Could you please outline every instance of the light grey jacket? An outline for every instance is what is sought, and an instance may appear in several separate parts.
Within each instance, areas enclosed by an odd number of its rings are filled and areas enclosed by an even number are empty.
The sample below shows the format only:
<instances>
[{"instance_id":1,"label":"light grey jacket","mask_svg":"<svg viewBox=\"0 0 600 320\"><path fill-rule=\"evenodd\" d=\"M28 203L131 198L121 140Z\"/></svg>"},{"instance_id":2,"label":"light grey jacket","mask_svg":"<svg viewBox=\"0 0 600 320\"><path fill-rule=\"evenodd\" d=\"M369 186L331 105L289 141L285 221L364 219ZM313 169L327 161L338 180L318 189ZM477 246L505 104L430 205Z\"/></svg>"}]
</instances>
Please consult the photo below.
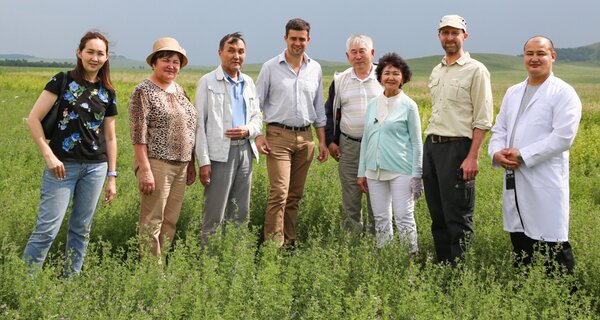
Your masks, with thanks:
<instances>
[{"instance_id":1,"label":"light grey jacket","mask_svg":"<svg viewBox=\"0 0 600 320\"><path fill-rule=\"evenodd\" d=\"M209 165L212 161L227 162L230 145L230 139L225 136L225 130L232 128L232 109L230 91L230 85L226 78L221 65L215 70L203 76L198 82L195 98L195 104L198 115L195 152L199 166ZM244 90L243 95L246 106L246 126L249 131L249 138L254 156L258 162L259 154L254 141L255 137L262 134L262 115L260 111L258 97L253 80L247 75L240 72L239 76L244 78Z\"/></svg>"}]
</instances>

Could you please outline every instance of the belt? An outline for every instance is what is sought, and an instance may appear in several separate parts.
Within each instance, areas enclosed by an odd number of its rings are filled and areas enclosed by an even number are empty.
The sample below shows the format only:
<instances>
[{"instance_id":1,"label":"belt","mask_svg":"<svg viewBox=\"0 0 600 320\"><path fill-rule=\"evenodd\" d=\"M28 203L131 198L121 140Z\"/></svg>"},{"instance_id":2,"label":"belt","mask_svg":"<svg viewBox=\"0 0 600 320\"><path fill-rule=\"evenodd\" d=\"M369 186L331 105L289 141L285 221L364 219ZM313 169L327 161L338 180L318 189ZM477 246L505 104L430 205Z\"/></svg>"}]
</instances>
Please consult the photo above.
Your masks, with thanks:
<instances>
[{"instance_id":1,"label":"belt","mask_svg":"<svg viewBox=\"0 0 600 320\"><path fill-rule=\"evenodd\" d=\"M293 131L306 131L310 129L310 125L309 125L302 127L298 127L288 126L280 123L272 122L267 124L268 125L270 125Z\"/></svg>"},{"instance_id":2,"label":"belt","mask_svg":"<svg viewBox=\"0 0 600 320\"><path fill-rule=\"evenodd\" d=\"M164 159L152 158L171 165L180 166L189 163L189 161L182 161L174 160ZM136 170L137 172L137 169Z\"/></svg>"},{"instance_id":3,"label":"belt","mask_svg":"<svg viewBox=\"0 0 600 320\"><path fill-rule=\"evenodd\" d=\"M342 132L341 133L341 134L350 140L357 142L361 142L362 138L355 138L348 135Z\"/></svg>"},{"instance_id":4,"label":"belt","mask_svg":"<svg viewBox=\"0 0 600 320\"><path fill-rule=\"evenodd\" d=\"M451 137L441 136L433 134L431 134L428 136L432 138L431 139L432 143L436 144L439 143L445 143L449 142L454 141L468 140L470 138L464 137Z\"/></svg>"},{"instance_id":5,"label":"belt","mask_svg":"<svg viewBox=\"0 0 600 320\"><path fill-rule=\"evenodd\" d=\"M245 145L247 143L248 139L246 138L242 138L240 139L231 139L230 141L230 145L237 146Z\"/></svg>"}]
</instances>

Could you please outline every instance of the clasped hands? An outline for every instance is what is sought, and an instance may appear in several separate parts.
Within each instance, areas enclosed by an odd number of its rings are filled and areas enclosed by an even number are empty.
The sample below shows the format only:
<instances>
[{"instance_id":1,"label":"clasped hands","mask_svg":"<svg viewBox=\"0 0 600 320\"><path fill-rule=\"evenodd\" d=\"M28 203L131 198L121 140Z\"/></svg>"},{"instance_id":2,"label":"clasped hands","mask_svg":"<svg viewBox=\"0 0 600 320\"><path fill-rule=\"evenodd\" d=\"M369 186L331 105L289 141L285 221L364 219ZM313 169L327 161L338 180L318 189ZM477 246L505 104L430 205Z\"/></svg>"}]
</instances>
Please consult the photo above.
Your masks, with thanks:
<instances>
[{"instance_id":1,"label":"clasped hands","mask_svg":"<svg viewBox=\"0 0 600 320\"><path fill-rule=\"evenodd\" d=\"M515 170L521 165L522 161L520 158L521 155L519 150L515 148L505 148L493 154L493 161L505 169L510 170Z\"/></svg>"}]
</instances>

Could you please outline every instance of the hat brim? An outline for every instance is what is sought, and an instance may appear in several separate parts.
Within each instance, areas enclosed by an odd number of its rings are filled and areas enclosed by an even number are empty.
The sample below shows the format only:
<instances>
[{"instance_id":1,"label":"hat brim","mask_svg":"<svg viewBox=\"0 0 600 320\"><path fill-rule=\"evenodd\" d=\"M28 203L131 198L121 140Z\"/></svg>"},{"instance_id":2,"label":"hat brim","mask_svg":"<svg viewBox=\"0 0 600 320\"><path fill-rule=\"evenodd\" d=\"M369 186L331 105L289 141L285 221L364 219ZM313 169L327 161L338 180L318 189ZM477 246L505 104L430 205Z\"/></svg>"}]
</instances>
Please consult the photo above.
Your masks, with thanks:
<instances>
[{"instance_id":1,"label":"hat brim","mask_svg":"<svg viewBox=\"0 0 600 320\"><path fill-rule=\"evenodd\" d=\"M185 51L180 50L170 47L164 47L156 50L149 55L146 59L147 64L152 67L152 59L156 53L160 52L161 51L170 51L178 53L182 55L183 56L183 60L181 64L182 68L186 66L188 62L187 56Z\"/></svg>"},{"instance_id":2,"label":"hat brim","mask_svg":"<svg viewBox=\"0 0 600 320\"><path fill-rule=\"evenodd\" d=\"M445 27L450 27L458 29L460 29L466 32L466 28L464 26L457 23L455 24L451 23L447 23L443 25L440 25L438 29L439 30Z\"/></svg>"}]
</instances>

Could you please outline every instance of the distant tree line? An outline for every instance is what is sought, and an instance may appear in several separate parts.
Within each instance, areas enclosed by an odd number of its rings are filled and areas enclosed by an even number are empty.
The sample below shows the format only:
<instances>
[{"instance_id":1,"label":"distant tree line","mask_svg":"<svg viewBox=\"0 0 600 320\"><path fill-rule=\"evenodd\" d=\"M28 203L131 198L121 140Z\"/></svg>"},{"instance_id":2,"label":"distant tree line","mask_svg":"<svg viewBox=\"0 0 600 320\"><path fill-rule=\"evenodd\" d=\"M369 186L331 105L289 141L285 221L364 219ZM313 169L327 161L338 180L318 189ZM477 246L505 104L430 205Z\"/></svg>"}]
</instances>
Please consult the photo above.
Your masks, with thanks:
<instances>
[{"instance_id":1,"label":"distant tree line","mask_svg":"<svg viewBox=\"0 0 600 320\"><path fill-rule=\"evenodd\" d=\"M581 47L577 48L567 48L563 49L559 48L555 49L557 53L557 60L567 62L595 61L596 62L600 61L600 50L595 48L587 47Z\"/></svg>"},{"instance_id":2,"label":"distant tree line","mask_svg":"<svg viewBox=\"0 0 600 320\"><path fill-rule=\"evenodd\" d=\"M41 67L64 68L71 68L75 67L75 64L70 62L58 62L48 61L50 62L42 61L29 61L25 59L6 59L4 60L0 60L0 66L7 66L30 67Z\"/></svg>"}]
</instances>

